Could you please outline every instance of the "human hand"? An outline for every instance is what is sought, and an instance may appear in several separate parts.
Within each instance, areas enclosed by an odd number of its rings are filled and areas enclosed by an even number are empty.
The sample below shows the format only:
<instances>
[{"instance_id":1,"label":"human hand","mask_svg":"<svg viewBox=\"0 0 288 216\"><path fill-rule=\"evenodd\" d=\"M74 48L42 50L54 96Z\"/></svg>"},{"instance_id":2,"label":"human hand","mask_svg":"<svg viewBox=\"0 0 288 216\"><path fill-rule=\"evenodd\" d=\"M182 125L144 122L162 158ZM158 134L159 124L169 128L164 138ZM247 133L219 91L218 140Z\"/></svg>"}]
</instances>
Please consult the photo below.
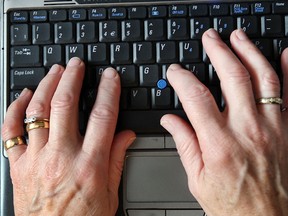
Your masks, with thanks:
<instances>
[{"instance_id":1,"label":"human hand","mask_svg":"<svg viewBox=\"0 0 288 216\"><path fill-rule=\"evenodd\" d=\"M224 112L220 112L209 90L194 77L191 73L177 65L171 65L167 74L169 81L177 93L188 117L191 125L174 115L166 115L161 119L161 123L172 135L176 143L178 151L187 174L190 190L209 216L226 216L259 215L280 216L288 215L288 110L281 112L280 104L255 104L257 99L263 97L280 97L280 84L277 76L273 69L257 48L253 45L242 30L235 30L230 37L232 47L241 61L230 50L222 41L217 33L212 29L203 34L203 45L219 77L226 106ZM284 77L283 90L283 107L288 107L288 50L285 50L282 56L282 64Z\"/></svg>"},{"instance_id":2,"label":"human hand","mask_svg":"<svg viewBox=\"0 0 288 216\"><path fill-rule=\"evenodd\" d=\"M102 76L96 101L89 118L85 138L80 135L78 127L78 103L84 72L84 63L76 58L70 60L65 70L59 65L53 66L47 76L42 80L33 96L31 90L24 90L19 98L8 108L2 131L3 140L7 140L24 134L23 127L24 113L29 118L33 116L43 119L50 119L50 129L40 128L29 131L29 145L19 145L7 150L10 164L11 176L13 184L15 215L85 215L114 216L118 206L118 189L121 177L125 151L135 138L135 134L130 131L124 131L114 136L117 119L120 90L120 79L114 68L106 69Z\"/></svg>"}]
</instances>

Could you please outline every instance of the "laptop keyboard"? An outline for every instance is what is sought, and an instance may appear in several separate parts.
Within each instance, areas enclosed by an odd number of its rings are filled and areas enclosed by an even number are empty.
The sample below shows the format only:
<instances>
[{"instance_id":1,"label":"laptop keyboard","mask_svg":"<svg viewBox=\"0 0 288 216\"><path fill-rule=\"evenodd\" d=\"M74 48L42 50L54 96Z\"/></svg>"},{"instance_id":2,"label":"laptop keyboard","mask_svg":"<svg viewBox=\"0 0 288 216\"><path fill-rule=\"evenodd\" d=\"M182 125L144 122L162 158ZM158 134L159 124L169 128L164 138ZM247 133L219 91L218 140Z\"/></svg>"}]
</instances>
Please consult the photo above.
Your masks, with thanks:
<instances>
[{"instance_id":1,"label":"laptop keyboard","mask_svg":"<svg viewBox=\"0 0 288 216\"><path fill-rule=\"evenodd\" d=\"M279 58L284 48L288 47L288 3L284 1L261 2L245 3L186 4L139 6L119 7L79 7L71 9L22 10L10 11L8 16L9 22L8 39L10 46L10 62L8 69L10 80L10 102L16 99L23 88L35 89L53 64L57 63L65 66L71 57L77 56L84 60L87 66L79 107L80 117L80 129L84 133L90 111L95 100L101 75L105 68L111 66L118 70L121 80L122 88L118 129L131 129L140 134L155 134L165 132L159 124L160 118L167 113L173 113L185 117L180 101L168 82L166 78L166 71L170 64L178 63L189 70L212 91L220 110L224 108L219 81L215 71L202 47L201 36L208 28L215 28L229 46L229 35L234 29L242 28L275 68L281 78Z\"/></svg>"}]
</instances>

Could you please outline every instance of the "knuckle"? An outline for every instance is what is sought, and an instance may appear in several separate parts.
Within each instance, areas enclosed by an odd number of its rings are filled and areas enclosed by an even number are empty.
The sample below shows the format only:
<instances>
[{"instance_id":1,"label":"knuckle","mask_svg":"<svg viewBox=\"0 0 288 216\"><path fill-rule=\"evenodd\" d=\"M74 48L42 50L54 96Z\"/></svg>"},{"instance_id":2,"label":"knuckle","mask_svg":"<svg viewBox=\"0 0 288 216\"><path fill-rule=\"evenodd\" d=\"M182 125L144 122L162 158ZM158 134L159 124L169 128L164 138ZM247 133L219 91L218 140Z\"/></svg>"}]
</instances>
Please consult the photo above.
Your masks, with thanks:
<instances>
[{"instance_id":1,"label":"knuckle","mask_svg":"<svg viewBox=\"0 0 288 216\"><path fill-rule=\"evenodd\" d=\"M51 103L51 109L53 109L55 111L60 110L60 111L64 109L65 110L69 110L77 104L77 100L75 96L71 93L60 93L62 94L55 95L52 100Z\"/></svg>"},{"instance_id":2,"label":"knuckle","mask_svg":"<svg viewBox=\"0 0 288 216\"><path fill-rule=\"evenodd\" d=\"M262 78L263 82L263 85L267 86L269 88L273 91L275 91L279 92L280 90L280 82L278 77L276 73L272 71L270 71L265 73L264 73Z\"/></svg>"},{"instance_id":3,"label":"knuckle","mask_svg":"<svg viewBox=\"0 0 288 216\"><path fill-rule=\"evenodd\" d=\"M46 112L46 106L44 102L42 101L36 100L38 101L32 101L29 105L26 110L26 115L29 116L41 116L42 118L42 114Z\"/></svg>"},{"instance_id":4,"label":"knuckle","mask_svg":"<svg viewBox=\"0 0 288 216\"><path fill-rule=\"evenodd\" d=\"M116 110L109 106L104 104L97 104L99 105L95 105L93 109L91 110L90 117L93 122L93 120L97 121L98 120L111 121L115 119L117 119L118 114Z\"/></svg>"},{"instance_id":5,"label":"knuckle","mask_svg":"<svg viewBox=\"0 0 288 216\"><path fill-rule=\"evenodd\" d=\"M193 86L193 88L187 91L185 91L185 95L183 97L184 100L182 101L186 101L189 104L197 103L198 102L202 103L206 101L212 100L213 98L213 97L208 88L202 84L197 85Z\"/></svg>"},{"instance_id":6,"label":"knuckle","mask_svg":"<svg viewBox=\"0 0 288 216\"><path fill-rule=\"evenodd\" d=\"M229 82L230 83L233 85L235 83L240 84L244 84L244 85L251 82L251 77L247 70L241 67L237 66L234 67L236 68L231 68L230 71L227 71Z\"/></svg>"}]
</instances>

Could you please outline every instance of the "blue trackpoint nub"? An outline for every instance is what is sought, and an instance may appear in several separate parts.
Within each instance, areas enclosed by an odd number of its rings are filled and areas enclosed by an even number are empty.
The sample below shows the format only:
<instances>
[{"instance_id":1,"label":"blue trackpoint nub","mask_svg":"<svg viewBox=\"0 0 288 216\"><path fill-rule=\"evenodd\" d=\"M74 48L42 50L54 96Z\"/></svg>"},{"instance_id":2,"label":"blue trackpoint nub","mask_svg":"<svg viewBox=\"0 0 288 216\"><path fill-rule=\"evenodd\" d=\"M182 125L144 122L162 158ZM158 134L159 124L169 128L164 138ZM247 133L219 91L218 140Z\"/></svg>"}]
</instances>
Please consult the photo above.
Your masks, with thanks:
<instances>
[{"instance_id":1,"label":"blue trackpoint nub","mask_svg":"<svg viewBox=\"0 0 288 216\"><path fill-rule=\"evenodd\" d=\"M157 86L159 89L165 89L167 86L167 81L164 79L160 79L159 81L158 79Z\"/></svg>"}]
</instances>

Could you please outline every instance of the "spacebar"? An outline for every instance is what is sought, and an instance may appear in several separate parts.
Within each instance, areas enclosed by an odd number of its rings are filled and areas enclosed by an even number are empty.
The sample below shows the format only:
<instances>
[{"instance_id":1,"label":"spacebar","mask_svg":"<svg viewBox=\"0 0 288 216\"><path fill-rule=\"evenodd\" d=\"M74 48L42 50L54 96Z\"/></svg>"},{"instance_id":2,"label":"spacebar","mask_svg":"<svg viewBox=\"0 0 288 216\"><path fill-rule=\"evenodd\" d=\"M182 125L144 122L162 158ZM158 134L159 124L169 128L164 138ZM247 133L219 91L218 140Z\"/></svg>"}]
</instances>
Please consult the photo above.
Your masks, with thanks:
<instances>
[{"instance_id":1,"label":"spacebar","mask_svg":"<svg viewBox=\"0 0 288 216\"><path fill-rule=\"evenodd\" d=\"M174 114L179 116L185 119L187 119L187 118L183 110L151 110L147 111L121 111L119 114L117 130L125 130L127 129L132 130L136 133L141 134L145 134L150 133L148 134L159 133L167 133L167 132L160 124L160 120L163 115L168 114Z\"/></svg>"}]
</instances>

